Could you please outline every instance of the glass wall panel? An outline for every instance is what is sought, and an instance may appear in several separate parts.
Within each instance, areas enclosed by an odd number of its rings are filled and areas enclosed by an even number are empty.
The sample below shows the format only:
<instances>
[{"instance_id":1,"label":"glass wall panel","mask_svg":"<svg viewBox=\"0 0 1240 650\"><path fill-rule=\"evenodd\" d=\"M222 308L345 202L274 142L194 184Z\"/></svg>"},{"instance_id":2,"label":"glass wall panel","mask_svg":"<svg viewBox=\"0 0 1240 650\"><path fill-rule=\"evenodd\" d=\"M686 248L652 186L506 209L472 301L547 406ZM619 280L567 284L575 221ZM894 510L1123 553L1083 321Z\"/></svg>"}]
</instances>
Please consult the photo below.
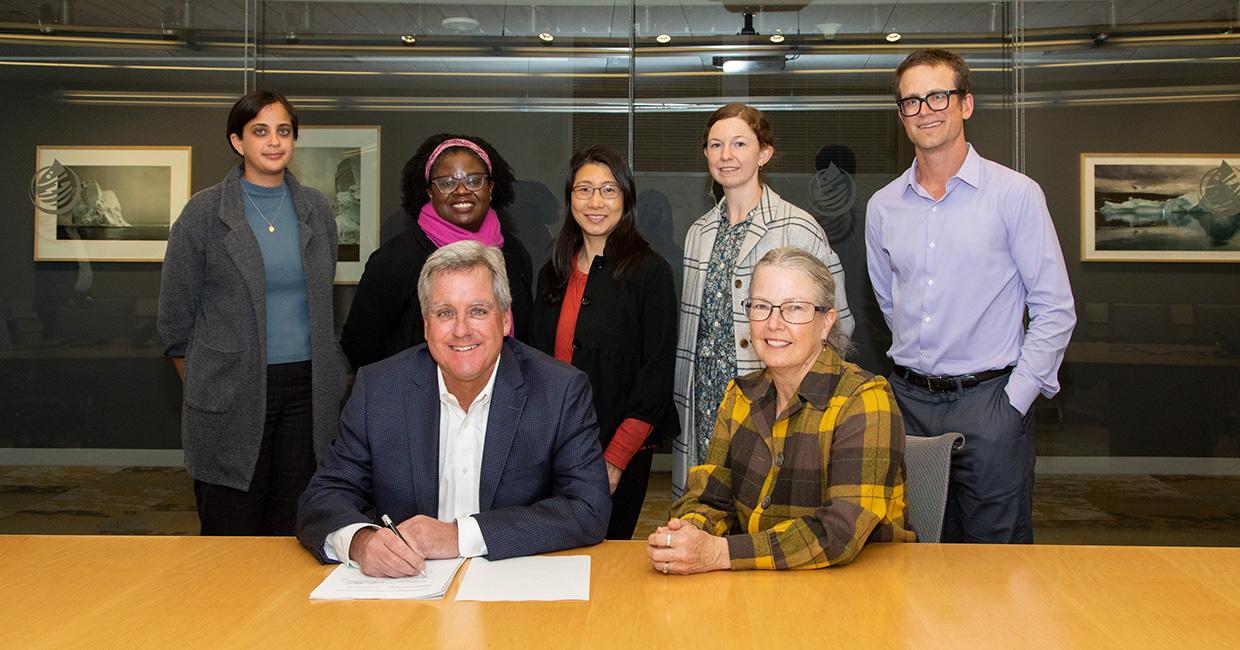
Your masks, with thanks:
<instances>
[{"instance_id":1,"label":"glass wall panel","mask_svg":"<svg viewBox=\"0 0 1240 650\"><path fill-rule=\"evenodd\" d=\"M1020 104L1023 113L1026 172L1042 185L1062 243L1078 309L1078 323L1062 372L1063 394L1043 409L1051 426L1038 433L1041 455L1225 458L1240 457L1240 277L1234 265L1240 258L1240 181L1232 168L1240 151L1240 85L1240 40L1233 32L1239 8L1235 2L1025 2L1025 34L1018 59L1026 83ZM1180 466L1200 471L1221 465L1199 462ZM1140 461L1156 469L1160 460Z\"/></svg>"},{"instance_id":2,"label":"glass wall panel","mask_svg":"<svg viewBox=\"0 0 1240 650\"><path fill-rule=\"evenodd\" d=\"M305 113L305 124L320 126L368 125L381 127L379 213L384 220L381 240L408 227L412 220L401 211L401 169L426 137L445 132L478 136L492 143L512 166L518 179L515 202L503 216L512 232L527 245L536 271L547 259L550 239L562 219L563 183L573 149L602 140L627 149L630 6L626 3L580 0L529 5L477 2L261 2L258 65L258 84L283 89ZM341 291L341 307L347 311L349 292Z\"/></svg>"},{"instance_id":3,"label":"glass wall panel","mask_svg":"<svg viewBox=\"0 0 1240 650\"><path fill-rule=\"evenodd\" d=\"M39 449L148 449L179 450L180 382L156 341L154 325L162 259L169 226L190 193L216 183L234 159L224 139L224 111L245 88L247 4L241 0L196 0L182 3L4 2L0 37L0 114L9 128L1 198L10 226L0 245L0 448L25 450L12 456L40 461ZM52 455L67 462L89 457Z\"/></svg>"},{"instance_id":4,"label":"glass wall panel","mask_svg":"<svg viewBox=\"0 0 1240 650\"><path fill-rule=\"evenodd\" d=\"M818 218L843 262L856 326L857 363L885 374L890 335L875 303L865 267L864 214L869 196L908 169L914 154L894 109L890 87L893 68L915 47L945 47L962 53L972 70L977 109L966 127L969 140L983 156L1029 174L1045 191L1077 300L1078 324L1061 373L1061 395L1037 402L1039 469L1123 467L1141 472L1240 473L1240 219L1240 31L1240 6L1233 0L1051 0L870 2L687 0L404 1L392 0L63 0L41 3L0 0L0 114L11 126L2 203L13 225L0 247L0 463L179 464L181 387L154 336L161 261L168 225L187 195L217 183L237 161L224 137L226 109L244 92L259 86L284 91L299 108L304 129L296 171L330 196L340 216L345 272L336 288L337 324L344 323L367 254L414 223L401 207L402 168L427 136L447 132L479 136L493 143L516 171L516 199L500 216L540 269L564 214L563 182L573 150L608 143L628 156L638 179L640 229L680 276L686 229L718 202L702 153L702 131L710 112L730 101L761 107L775 130L776 156L765 172L771 188Z\"/></svg>"},{"instance_id":5,"label":"glass wall panel","mask_svg":"<svg viewBox=\"0 0 1240 650\"><path fill-rule=\"evenodd\" d=\"M856 320L856 360L869 370L886 372L890 335L874 300L865 268L864 229L865 206L871 194L906 170L913 156L898 119L890 89L892 73L903 57L916 47L939 46L960 50L973 70L978 109L969 125L970 140L988 157L1008 164L1013 143L1006 5L991 3L845 3L817 1L791 3L766 9L756 3L685 2L675 6L638 2L636 31L635 147L633 161L642 191L642 215L659 250L677 266L687 228L716 203L702 150L703 129L710 113L723 104L739 100L762 109L774 129L776 155L765 168L768 183L779 195L816 215L844 264L848 298Z\"/></svg>"}]
</instances>

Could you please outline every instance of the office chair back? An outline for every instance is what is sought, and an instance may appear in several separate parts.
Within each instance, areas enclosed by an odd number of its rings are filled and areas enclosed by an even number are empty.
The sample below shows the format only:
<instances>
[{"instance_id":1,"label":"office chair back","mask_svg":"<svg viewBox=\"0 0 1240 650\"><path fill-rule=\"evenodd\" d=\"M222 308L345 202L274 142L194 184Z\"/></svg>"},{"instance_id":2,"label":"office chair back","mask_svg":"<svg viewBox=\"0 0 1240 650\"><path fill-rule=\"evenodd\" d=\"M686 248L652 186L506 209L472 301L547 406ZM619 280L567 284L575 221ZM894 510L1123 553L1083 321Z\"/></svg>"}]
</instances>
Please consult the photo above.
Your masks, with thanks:
<instances>
[{"instance_id":1,"label":"office chair back","mask_svg":"<svg viewBox=\"0 0 1240 650\"><path fill-rule=\"evenodd\" d=\"M916 532L920 542L938 543L941 537L948 487L952 453L964 445L965 439L961 433L950 432L934 437L906 436L905 464L906 504L906 521Z\"/></svg>"}]
</instances>

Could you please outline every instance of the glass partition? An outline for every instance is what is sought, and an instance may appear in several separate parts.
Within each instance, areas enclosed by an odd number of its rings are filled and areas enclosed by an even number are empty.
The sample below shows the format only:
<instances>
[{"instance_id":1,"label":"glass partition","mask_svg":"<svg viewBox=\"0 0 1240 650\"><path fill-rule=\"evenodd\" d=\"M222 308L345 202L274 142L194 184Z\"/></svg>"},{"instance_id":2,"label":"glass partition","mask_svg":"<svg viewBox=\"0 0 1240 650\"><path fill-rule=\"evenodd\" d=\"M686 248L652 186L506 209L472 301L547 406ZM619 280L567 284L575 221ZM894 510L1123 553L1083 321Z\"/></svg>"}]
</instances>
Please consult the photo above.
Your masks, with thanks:
<instances>
[{"instance_id":1,"label":"glass partition","mask_svg":"<svg viewBox=\"0 0 1240 650\"><path fill-rule=\"evenodd\" d=\"M1232 0L1139 1L1051 0L873 2L685 0L547 0L539 3L353 1L174 0L133 4L109 0L63 0L46 4L6 2L0 22L0 113L12 127L3 204L13 225L0 256L0 464L180 465L180 382L156 341L154 325L166 228L188 195L216 183L237 160L223 137L227 109L239 95L258 86L281 90L300 108L304 128L296 170L333 199L343 242L336 295L338 324L344 321L365 256L412 222L401 209L401 169L424 139L441 131L481 136L494 144L517 172L517 198L503 218L540 268L564 214L562 185L572 151L600 142L626 153L639 181L639 228L679 274L685 231L716 202L700 146L709 113L724 103L743 100L764 110L774 127L777 154L767 169L772 188L819 219L845 266L848 298L857 321L855 361L872 372L887 372L890 337L867 280L863 232L866 200L908 167L914 155L894 110L890 86L892 70L915 47L945 47L962 53L972 70L977 110L965 128L982 155L1030 175L1045 190L1077 299L1078 324L1061 373L1062 393L1037 403L1039 471L1240 474L1240 213L1235 166L1240 163L1240 7Z\"/></svg>"},{"instance_id":2,"label":"glass partition","mask_svg":"<svg viewBox=\"0 0 1240 650\"><path fill-rule=\"evenodd\" d=\"M4 388L0 404L0 444L11 462L104 462L125 450L156 450L135 457L158 460L179 458L180 382L156 341L154 325L162 259L170 221L191 193L217 182L234 158L224 138L224 112L247 85L247 4L231 0L197 0L160 7L157 3L8 3L0 30L0 115L10 127L2 203L10 225L0 257L0 368Z\"/></svg>"},{"instance_id":3,"label":"glass partition","mask_svg":"<svg viewBox=\"0 0 1240 650\"><path fill-rule=\"evenodd\" d=\"M1234 34L1236 3L1197 2L1172 5L1150 2L1026 3L1025 31L1017 62L1023 73L1022 111L1025 171L1044 187L1065 255L1078 309L1078 324L1061 373L1064 388L1060 397L1042 408L1053 428L1039 432L1039 450L1048 455L1127 457L1133 467L1188 469L1195 473L1222 466L1215 459L1240 457L1240 346L1240 277L1234 266L1240 251L1240 183L1227 163L1236 164L1240 133L1234 126L1240 115L1240 39Z\"/></svg>"}]
</instances>

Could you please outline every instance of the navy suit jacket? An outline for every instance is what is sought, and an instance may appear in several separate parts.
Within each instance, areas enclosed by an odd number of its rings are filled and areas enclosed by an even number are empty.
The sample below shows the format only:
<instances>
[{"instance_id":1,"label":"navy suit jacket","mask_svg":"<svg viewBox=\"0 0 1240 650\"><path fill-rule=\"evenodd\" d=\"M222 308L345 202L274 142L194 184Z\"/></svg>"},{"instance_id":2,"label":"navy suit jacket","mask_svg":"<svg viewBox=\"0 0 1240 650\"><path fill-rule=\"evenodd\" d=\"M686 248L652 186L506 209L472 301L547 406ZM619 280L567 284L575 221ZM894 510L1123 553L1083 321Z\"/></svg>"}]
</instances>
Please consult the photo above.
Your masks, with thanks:
<instances>
[{"instance_id":1,"label":"navy suit jacket","mask_svg":"<svg viewBox=\"0 0 1240 650\"><path fill-rule=\"evenodd\" d=\"M490 559L504 559L594 544L603 540L610 517L611 499L587 375L511 338L504 339L491 401L480 475L480 511L476 516ZM386 513L397 523L419 514L438 517L440 406L436 365L425 343L360 369L350 398L342 414L340 433L299 501L297 531L301 543L322 562L329 562L322 552L326 536L349 523L369 523Z\"/></svg>"}]
</instances>

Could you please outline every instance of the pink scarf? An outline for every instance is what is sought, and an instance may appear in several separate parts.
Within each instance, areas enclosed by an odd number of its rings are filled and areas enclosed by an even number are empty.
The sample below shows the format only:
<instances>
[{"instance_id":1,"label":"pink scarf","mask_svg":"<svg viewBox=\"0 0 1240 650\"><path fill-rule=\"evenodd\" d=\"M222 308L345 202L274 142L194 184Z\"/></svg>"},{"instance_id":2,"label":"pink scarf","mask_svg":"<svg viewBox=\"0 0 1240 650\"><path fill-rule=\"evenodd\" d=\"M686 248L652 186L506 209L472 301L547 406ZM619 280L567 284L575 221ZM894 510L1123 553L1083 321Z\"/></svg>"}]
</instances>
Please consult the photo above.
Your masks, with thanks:
<instances>
[{"instance_id":1,"label":"pink scarf","mask_svg":"<svg viewBox=\"0 0 1240 650\"><path fill-rule=\"evenodd\" d=\"M488 246L501 247L504 241L501 231L497 214L494 209L489 208L477 232L473 232L449 222L436 213L433 206L429 201L421 208L418 220L418 225L427 235L437 248L462 240L474 240Z\"/></svg>"},{"instance_id":2,"label":"pink scarf","mask_svg":"<svg viewBox=\"0 0 1240 650\"><path fill-rule=\"evenodd\" d=\"M435 210L431 203L427 202L421 209L418 219L418 225L437 248L462 240L475 240L485 245L500 248L504 242L497 214L494 209L489 209L484 217L478 232L473 232L444 220ZM508 314L511 323L506 335L515 337L515 321L510 307Z\"/></svg>"}]
</instances>

